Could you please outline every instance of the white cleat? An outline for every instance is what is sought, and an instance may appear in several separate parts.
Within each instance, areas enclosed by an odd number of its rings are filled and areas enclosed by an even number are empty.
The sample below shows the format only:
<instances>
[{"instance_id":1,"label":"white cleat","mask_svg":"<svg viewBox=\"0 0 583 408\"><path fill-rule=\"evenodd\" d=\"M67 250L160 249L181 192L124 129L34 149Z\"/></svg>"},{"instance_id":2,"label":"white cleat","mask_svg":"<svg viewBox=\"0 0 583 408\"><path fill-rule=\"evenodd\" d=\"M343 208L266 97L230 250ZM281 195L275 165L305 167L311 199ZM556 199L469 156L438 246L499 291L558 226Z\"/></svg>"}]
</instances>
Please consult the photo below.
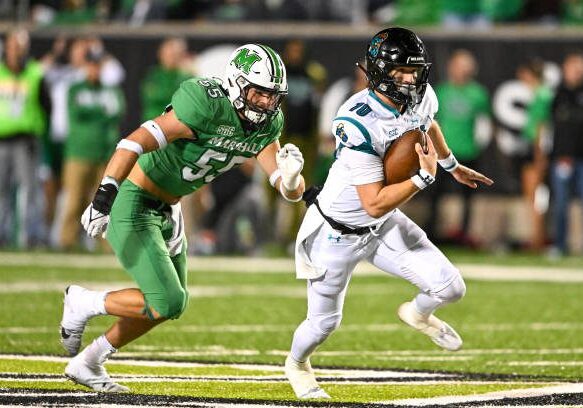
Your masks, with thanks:
<instances>
[{"instance_id":1,"label":"white cleat","mask_svg":"<svg viewBox=\"0 0 583 408\"><path fill-rule=\"evenodd\" d=\"M83 292L88 290L76 285L71 285L65 289L63 313L60 330L61 343L67 352L72 356L77 355L81 346L82 336L89 317L86 315L79 312L75 307L77 299L83 296Z\"/></svg>"},{"instance_id":2,"label":"white cleat","mask_svg":"<svg viewBox=\"0 0 583 408\"><path fill-rule=\"evenodd\" d=\"M298 362L289 355L287 356L285 363L285 374L289 381L296 396L300 399L329 399L331 398L317 383L314 372L308 359L305 363Z\"/></svg>"},{"instance_id":3,"label":"white cleat","mask_svg":"<svg viewBox=\"0 0 583 408\"><path fill-rule=\"evenodd\" d=\"M90 364L86 361L83 353L82 353L71 359L65 369L65 376L76 383L88 387L97 392L106 392L117 393L130 392L129 388L114 382L110 377L103 366L103 363Z\"/></svg>"},{"instance_id":4,"label":"white cleat","mask_svg":"<svg viewBox=\"0 0 583 408\"><path fill-rule=\"evenodd\" d=\"M453 328L443 321L439 319L432 314L428 316L422 314L418 312L412 302L405 302L398 308L398 316L404 323L430 337L431 340L440 347L449 351L457 351L461 349L463 342L460 336Z\"/></svg>"}]
</instances>

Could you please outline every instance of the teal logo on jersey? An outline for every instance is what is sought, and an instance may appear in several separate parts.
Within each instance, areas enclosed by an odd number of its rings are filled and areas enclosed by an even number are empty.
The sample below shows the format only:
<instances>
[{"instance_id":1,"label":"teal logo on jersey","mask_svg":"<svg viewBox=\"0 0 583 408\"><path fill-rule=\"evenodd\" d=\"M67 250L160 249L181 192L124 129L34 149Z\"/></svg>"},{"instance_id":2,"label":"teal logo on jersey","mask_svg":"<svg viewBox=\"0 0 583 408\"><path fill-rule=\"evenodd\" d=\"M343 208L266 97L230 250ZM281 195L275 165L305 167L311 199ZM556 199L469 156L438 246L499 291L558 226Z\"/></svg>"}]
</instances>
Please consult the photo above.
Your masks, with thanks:
<instances>
[{"instance_id":1,"label":"teal logo on jersey","mask_svg":"<svg viewBox=\"0 0 583 408\"><path fill-rule=\"evenodd\" d=\"M252 66L258 61L262 59L259 55L253 53L249 54L250 50L243 48L238 53L232 61L231 63L235 65L236 68L242 70L245 74L249 74Z\"/></svg>"},{"instance_id":2,"label":"teal logo on jersey","mask_svg":"<svg viewBox=\"0 0 583 408\"><path fill-rule=\"evenodd\" d=\"M219 125L217 128L216 132L218 135L229 136L233 136L235 132L235 127L226 125Z\"/></svg>"},{"instance_id":3,"label":"teal logo on jersey","mask_svg":"<svg viewBox=\"0 0 583 408\"><path fill-rule=\"evenodd\" d=\"M348 137L344 129L344 125L343 123L339 123L336 128L336 133L335 131L336 136L340 138L343 142L346 142L348 139Z\"/></svg>"},{"instance_id":4,"label":"teal logo on jersey","mask_svg":"<svg viewBox=\"0 0 583 408\"><path fill-rule=\"evenodd\" d=\"M330 233L329 232L327 239L331 242L339 243L341 241L342 237L340 236L335 236Z\"/></svg>"}]
</instances>

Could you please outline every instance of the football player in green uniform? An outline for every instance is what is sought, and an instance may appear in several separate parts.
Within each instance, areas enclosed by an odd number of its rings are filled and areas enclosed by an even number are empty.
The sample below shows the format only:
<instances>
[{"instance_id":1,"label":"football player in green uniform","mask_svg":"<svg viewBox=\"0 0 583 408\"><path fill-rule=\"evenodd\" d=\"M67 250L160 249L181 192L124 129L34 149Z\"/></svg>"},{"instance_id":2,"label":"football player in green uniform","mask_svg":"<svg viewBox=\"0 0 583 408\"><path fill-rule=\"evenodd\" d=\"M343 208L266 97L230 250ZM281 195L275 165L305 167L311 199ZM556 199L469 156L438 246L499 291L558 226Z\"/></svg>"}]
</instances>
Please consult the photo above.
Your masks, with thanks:
<instances>
[{"instance_id":1,"label":"football player in green uniform","mask_svg":"<svg viewBox=\"0 0 583 408\"><path fill-rule=\"evenodd\" d=\"M179 200L233 167L251 158L256 158L272 184L287 201L300 201L305 187L302 175L303 157L297 146L287 144L281 148L278 140L283 126L283 116L279 108L282 99L287 92L286 70L280 56L269 47L257 44L247 44L234 51L226 68L224 81L196 77L183 82L172 98L171 103L164 114L144 123L126 138L121 140L108 164L101 184L92 202L85 211L81 221L89 236L95 237L106 232L106 236L122 265L139 287L112 291L92 291L73 284L66 289L61 327L61 342L72 358L64 370L67 377L96 391L125 392L128 388L112 381L102 365L118 349L141 336L165 320L178 318L186 308L188 299L187 287L186 246ZM97 315L113 315L119 318L110 329L80 352L81 338L88 320Z\"/></svg>"}]
</instances>

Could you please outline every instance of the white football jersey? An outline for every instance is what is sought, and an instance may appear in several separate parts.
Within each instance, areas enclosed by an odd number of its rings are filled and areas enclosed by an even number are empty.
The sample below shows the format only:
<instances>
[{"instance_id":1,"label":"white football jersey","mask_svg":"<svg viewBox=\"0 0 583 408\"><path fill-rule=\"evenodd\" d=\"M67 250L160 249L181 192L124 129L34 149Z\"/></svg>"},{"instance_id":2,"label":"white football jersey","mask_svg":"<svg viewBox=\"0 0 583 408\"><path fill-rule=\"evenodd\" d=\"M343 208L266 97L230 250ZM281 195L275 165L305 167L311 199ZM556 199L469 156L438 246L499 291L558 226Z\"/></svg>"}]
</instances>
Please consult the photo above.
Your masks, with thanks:
<instances>
[{"instance_id":1,"label":"white football jersey","mask_svg":"<svg viewBox=\"0 0 583 408\"><path fill-rule=\"evenodd\" d=\"M437 97L432 87L428 84L424 97L421 103L401 114L394 108L382 102L373 91L366 89L353 95L340 107L331 127L336 139L336 159L330 170L324 187L318 198L321 209L325 214L342 223L352 227L371 226L382 222L390 216L391 212L378 219L369 216L362 206L355 186L384 180L383 159L386 151L392 142L405 132L415 128L428 129L438 109Z\"/></svg>"}]
</instances>

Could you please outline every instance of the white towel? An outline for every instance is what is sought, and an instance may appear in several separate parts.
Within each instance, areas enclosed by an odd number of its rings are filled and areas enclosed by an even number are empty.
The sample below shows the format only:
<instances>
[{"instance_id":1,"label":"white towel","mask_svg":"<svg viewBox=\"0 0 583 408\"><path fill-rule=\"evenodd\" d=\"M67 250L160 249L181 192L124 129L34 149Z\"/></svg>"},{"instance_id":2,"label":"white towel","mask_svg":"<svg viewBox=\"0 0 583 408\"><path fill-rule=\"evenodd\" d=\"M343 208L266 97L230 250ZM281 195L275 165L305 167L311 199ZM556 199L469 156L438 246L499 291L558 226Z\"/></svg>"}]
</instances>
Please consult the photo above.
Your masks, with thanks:
<instances>
[{"instance_id":1,"label":"white towel","mask_svg":"<svg viewBox=\"0 0 583 408\"><path fill-rule=\"evenodd\" d=\"M305 243L312 235L317 233L323 225L325 221L317 209L315 205L311 205L308 209L298 232L295 248L295 257L296 275L297 279L314 279L323 275L327 270L323 267L319 267L313 264L306 251Z\"/></svg>"}]
</instances>

